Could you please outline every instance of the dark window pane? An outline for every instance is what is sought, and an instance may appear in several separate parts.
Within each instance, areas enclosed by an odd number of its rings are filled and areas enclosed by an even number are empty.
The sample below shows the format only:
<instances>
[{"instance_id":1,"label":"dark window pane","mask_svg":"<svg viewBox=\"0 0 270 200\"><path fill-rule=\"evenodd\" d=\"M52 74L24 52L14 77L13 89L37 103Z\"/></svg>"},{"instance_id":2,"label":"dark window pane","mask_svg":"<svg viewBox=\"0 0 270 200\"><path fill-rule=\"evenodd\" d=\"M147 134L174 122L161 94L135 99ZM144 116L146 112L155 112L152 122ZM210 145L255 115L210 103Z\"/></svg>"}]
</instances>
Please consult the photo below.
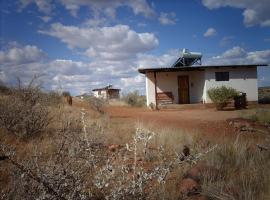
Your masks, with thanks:
<instances>
[{"instance_id":1,"label":"dark window pane","mask_svg":"<svg viewBox=\"0 0 270 200\"><path fill-rule=\"evenodd\" d=\"M216 81L229 81L229 72L215 72L215 77Z\"/></svg>"}]
</instances>

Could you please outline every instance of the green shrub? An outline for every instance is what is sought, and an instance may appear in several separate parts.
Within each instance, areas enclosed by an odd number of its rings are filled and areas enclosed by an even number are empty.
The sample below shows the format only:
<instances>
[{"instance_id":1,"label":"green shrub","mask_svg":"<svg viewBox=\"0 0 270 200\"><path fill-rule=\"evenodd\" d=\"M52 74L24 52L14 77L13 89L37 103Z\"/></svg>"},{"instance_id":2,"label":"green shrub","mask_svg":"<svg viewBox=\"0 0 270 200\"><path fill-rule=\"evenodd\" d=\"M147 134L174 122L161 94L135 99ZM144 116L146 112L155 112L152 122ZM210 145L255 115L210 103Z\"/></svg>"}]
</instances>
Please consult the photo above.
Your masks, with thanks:
<instances>
[{"instance_id":1,"label":"green shrub","mask_svg":"<svg viewBox=\"0 0 270 200\"><path fill-rule=\"evenodd\" d=\"M146 99L144 95L139 95L139 92L138 91L134 91L129 93L125 95L124 95L123 99L128 105L136 107L140 107L145 106L146 102Z\"/></svg>"},{"instance_id":2,"label":"green shrub","mask_svg":"<svg viewBox=\"0 0 270 200\"><path fill-rule=\"evenodd\" d=\"M208 95L211 100L216 106L217 110L222 110L234 97L239 95L239 92L233 88L224 86L220 86L222 87L218 87L212 88L207 91Z\"/></svg>"}]
</instances>

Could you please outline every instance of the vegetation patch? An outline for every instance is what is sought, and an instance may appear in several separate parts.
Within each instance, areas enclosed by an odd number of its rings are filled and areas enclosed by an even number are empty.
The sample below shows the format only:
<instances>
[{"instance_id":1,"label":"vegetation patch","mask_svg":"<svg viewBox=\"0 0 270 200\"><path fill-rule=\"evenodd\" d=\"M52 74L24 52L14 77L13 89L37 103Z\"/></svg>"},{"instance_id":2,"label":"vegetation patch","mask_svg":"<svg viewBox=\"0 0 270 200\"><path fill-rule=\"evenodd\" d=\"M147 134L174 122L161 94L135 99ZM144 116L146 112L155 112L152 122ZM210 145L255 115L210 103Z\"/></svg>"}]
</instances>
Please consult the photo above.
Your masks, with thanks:
<instances>
[{"instance_id":1,"label":"vegetation patch","mask_svg":"<svg viewBox=\"0 0 270 200\"><path fill-rule=\"evenodd\" d=\"M130 92L125 95L124 95L122 99L129 105L135 107L142 107L146 105L146 97L143 95L139 95L139 92L137 91L132 91L134 92Z\"/></svg>"},{"instance_id":2,"label":"vegetation patch","mask_svg":"<svg viewBox=\"0 0 270 200\"><path fill-rule=\"evenodd\" d=\"M259 87L258 91L258 95L259 103L264 104L270 104L270 87Z\"/></svg>"},{"instance_id":3,"label":"vegetation patch","mask_svg":"<svg viewBox=\"0 0 270 200\"><path fill-rule=\"evenodd\" d=\"M207 92L208 95L211 100L216 106L217 110L223 110L233 98L239 95L239 92L233 88L224 86L220 86L222 87L217 87L209 89Z\"/></svg>"},{"instance_id":4,"label":"vegetation patch","mask_svg":"<svg viewBox=\"0 0 270 200\"><path fill-rule=\"evenodd\" d=\"M0 127L6 129L10 133L14 134L22 138L28 138L36 135L42 132L47 128L49 124L52 119L49 115L49 105L54 105L59 104L60 100L60 96L55 93L51 93L47 94L42 92L39 86L36 86L31 82L26 86L17 85L19 86L15 88L9 88L9 95L3 96L0 102Z\"/></svg>"}]
</instances>

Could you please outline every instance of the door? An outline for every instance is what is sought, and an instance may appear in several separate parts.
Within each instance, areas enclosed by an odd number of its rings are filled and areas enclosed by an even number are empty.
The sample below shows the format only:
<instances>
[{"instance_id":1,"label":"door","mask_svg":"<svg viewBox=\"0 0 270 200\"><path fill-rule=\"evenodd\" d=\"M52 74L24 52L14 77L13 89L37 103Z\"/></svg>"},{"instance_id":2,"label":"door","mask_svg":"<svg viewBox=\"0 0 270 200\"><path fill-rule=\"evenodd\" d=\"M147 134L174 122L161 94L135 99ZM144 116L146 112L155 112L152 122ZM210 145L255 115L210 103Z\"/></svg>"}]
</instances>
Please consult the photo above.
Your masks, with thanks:
<instances>
[{"instance_id":1,"label":"door","mask_svg":"<svg viewBox=\"0 0 270 200\"><path fill-rule=\"evenodd\" d=\"M178 92L179 100L179 104L186 104L190 103L189 98L189 77L187 76L179 76L178 79Z\"/></svg>"}]
</instances>

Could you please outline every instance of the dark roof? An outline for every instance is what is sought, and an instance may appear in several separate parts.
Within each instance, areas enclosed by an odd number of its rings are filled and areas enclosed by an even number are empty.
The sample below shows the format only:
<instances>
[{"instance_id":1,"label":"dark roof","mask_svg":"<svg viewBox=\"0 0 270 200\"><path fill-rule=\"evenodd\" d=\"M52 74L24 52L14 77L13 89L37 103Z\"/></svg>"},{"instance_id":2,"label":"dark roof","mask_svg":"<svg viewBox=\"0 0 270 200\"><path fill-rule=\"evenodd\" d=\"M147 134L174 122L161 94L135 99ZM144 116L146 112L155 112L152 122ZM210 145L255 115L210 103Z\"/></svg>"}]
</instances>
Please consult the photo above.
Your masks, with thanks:
<instances>
[{"instance_id":1,"label":"dark roof","mask_svg":"<svg viewBox=\"0 0 270 200\"><path fill-rule=\"evenodd\" d=\"M237 65L203 65L193 66L175 67L170 67L152 68L142 68L138 69L138 72L145 74L147 72L169 72L186 71L202 71L209 68L234 68L245 67L249 68L261 66L269 66L266 64L245 64L239 65L239 64Z\"/></svg>"},{"instance_id":2,"label":"dark roof","mask_svg":"<svg viewBox=\"0 0 270 200\"><path fill-rule=\"evenodd\" d=\"M106 90L119 91L121 90L119 89L113 88L113 87L111 84L102 88L98 88L91 90L94 91Z\"/></svg>"},{"instance_id":3,"label":"dark roof","mask_svg":"<svg viewBox=\"0 0 270 200\"><path fill-rule=\"evenodd\" d=\"M107 87L103 87L105 88L98 88L91 90L94 91L107 90L118 91L122 90L120 89Z\"/></svg>"}]
</instances>

